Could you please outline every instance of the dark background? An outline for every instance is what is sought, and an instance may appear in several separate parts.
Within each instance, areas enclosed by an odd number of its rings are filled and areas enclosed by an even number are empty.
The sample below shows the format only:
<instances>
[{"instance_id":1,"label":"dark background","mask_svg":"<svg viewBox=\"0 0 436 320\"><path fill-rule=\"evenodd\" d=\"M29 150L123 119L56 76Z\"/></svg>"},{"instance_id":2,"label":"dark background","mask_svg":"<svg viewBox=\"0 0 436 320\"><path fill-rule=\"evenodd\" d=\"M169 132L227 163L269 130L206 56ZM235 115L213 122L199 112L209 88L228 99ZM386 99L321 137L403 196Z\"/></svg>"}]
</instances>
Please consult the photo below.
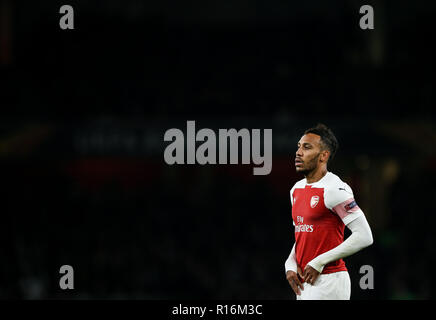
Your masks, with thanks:
<instances>
[{"instance_id":1,"label":"dark background","mask_svg":"<svg viewBox=\"0 0 436 320\"><path fill-rule=\"evenodd\" d=\"M436 280L432 268L435 262L434 206L436 169L434 108L435 104L436 4L430 1L249 1L239 0L139 1L127 0L44 2L0 0L0 154L1 202L0 299L294 299L283 269L294 240L288 191L300 177L292 164L297 142L305 129L321 121L331 127L337 136L341 147L330 168L353 188L357 200L372 228L375 244L346 259L352 282L352 299L430 299L435 296ZM163 160L164 132L172 127L186 131L186 120L195 120L197 128L273 128L273 164L270 176L252 176L252 165L167 165ZM375 7L375 30L359 29L359 7L368 3ZM74 268L74 291L59 289L60 267L66 263ZM359 268L365 264L374 267L374 290L359 289ZM64 3L74 7L74 30L59 29L60 8Z\"/></svg>"}]
</instances>

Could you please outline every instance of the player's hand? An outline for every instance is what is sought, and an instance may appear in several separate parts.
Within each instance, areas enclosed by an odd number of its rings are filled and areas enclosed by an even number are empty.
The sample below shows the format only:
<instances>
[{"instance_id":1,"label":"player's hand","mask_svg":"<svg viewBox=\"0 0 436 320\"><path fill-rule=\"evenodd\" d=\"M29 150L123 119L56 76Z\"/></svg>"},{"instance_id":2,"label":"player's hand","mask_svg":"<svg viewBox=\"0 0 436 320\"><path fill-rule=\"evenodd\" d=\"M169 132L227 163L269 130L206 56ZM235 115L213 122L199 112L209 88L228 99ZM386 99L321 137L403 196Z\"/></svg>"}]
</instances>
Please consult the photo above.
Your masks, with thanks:
<instances>
[{"instance_id":1,"label":"player's hand","mask_svg":"<svg viewBox=\"0 0 436 320\"><path fill-rule=\"evenodd\" d=\"M315 269L309 265L306 265L302 278L304 279L304 281L312 285L314 284L318 277L320 273Z\"/></svg>"},{"instance_id":2,"label":"player's hand","mask_svg":"<svg viewBox=\"0 0 436 320\"><path fill-rule=\"evenodd\" d=\"M297 266L297 270L298 274L295 272L290 270L286 272L286 277L289 283L296 295L300 295L301 294L300 287L302 291L303 290L304 290L303 286L299 278L299 274L301 278L302 276L301 268Z\"/></svg>"}]
</instances>

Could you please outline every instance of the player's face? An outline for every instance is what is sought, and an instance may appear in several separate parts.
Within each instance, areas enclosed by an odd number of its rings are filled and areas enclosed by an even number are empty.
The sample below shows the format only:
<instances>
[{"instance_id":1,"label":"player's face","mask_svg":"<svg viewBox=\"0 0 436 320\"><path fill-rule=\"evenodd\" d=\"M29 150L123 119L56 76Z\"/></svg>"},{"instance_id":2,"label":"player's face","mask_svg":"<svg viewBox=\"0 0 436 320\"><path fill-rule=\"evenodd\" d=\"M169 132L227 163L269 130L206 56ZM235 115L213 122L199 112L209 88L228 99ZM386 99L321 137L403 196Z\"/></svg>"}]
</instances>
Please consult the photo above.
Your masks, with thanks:
<instances>
[{"instance_id":1,"label":"player's face","mask_svg":"<svg viewBox=\"0 0 436 320\"><path fill-rule=\"evenodd\" d=\"M298 147L296 154L295 161L296 171L300 173L306 174L316 169L319 163L319 158L321 153L320 136L315 134L309 133L304 135L303 135L297 145Z\"/></svg>"}]
</instances>

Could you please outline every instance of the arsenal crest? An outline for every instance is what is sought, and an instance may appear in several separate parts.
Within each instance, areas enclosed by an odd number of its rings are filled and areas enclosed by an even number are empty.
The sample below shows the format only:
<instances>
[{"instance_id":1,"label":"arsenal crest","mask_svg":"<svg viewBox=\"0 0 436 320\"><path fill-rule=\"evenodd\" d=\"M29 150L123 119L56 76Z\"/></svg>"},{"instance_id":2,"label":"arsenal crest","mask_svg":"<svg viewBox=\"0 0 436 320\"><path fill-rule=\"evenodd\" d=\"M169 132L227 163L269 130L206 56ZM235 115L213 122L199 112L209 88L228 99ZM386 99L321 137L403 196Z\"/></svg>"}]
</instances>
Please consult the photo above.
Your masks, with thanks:
<instances>
[{"instance_id":1,"label":"arsenal crest","mask_svg":"<svg viewBox=\"0 0 436 320\"><path fill-rule=\"evenodd\" d=\"M310 199L310 204L311 208L317 207L315 206L318 204L319 200L319 196L312 196L311 201Z\"/></svg>"}]
</instances>

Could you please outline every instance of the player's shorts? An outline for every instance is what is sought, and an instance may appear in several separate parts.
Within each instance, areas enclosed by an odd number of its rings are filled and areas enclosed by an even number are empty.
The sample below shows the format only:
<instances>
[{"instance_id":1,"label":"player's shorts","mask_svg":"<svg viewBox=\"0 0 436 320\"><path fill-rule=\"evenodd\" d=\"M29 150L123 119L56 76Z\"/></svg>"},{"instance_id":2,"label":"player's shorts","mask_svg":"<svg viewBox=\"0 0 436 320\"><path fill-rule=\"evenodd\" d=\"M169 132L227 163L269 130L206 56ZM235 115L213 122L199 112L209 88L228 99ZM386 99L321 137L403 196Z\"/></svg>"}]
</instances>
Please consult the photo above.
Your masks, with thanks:
<instances>
[{"instance_id":1,"label":"player's shorts","mask_svg":"<svg viewBox=\"0 0 436 320\"><path fill-rule=\"evenodd\" d=\"M300 289L301 295L297 295L297 300L349 300L351 293L351 283L349 275L347 271L334 272L336 273L323 274L319 275L313 286L307 283L303 283L304 290Z\"/></svg>"}]
</instances>

